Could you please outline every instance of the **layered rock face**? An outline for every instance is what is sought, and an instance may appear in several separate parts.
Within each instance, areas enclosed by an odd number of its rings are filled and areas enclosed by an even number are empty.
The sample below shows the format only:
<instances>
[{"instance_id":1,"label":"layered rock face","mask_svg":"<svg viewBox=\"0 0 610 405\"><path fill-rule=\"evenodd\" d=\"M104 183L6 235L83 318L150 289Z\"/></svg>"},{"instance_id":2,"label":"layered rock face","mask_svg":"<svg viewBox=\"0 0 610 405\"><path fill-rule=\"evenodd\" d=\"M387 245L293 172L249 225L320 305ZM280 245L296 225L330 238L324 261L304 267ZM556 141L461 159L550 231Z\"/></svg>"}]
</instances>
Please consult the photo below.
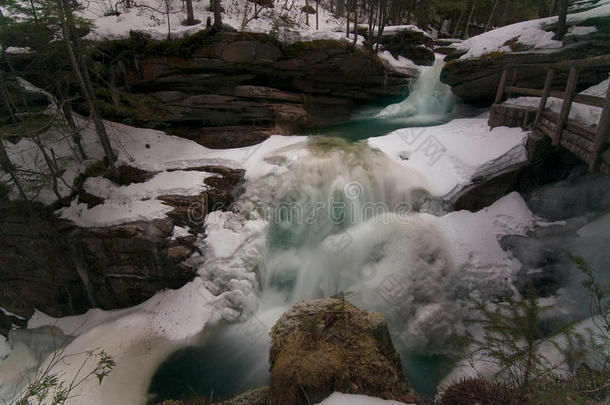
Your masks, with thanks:
<instances>
[{"instance_id":1,"label":"layered rock face","mask_svg":"<svg viewBox=\"0 0 610 405\"><path fill-rule=\"evenodd\" d=\"M359 48L353 49L347 41L321 40L283 45L268 35L230 32L201 32L189 38L173 42L149 42L134 51L135 45L123 42L107 44L106 54L115 54L113 75L119 77L114 81L130 93L113 99L104 111L107 117L138 125L158 126L211 147L243 146L255 143L272 133L287 134L305 128L340 122L346 119L354 106L386 97L404 95L412 78L404 73L389 72L373 52Z\"/></svg>"},{"instance_id":2,"label":"layered rock face","mask_svg":"<svg viewBox=\"0 0 610 405\"><path fill-rule=\"evenodd\" d=\"M512 52L492 52L477 58L459 59L464 53L453 53L446 58L447 62L441 74L441 81L451 86L454 93L467 102L476 103L491 104L494 100L502 71L505 66L517 64L543 64L602 55L610 53L610 18L594 18L579 23L578 29L590 29L595 28L594 32L584 35L569 35L564 38L562 48L551 50L538 51L530 49L511 38L507 38L506 46L511 48ZM516 79L514 86L543 89L546 75L546 69L542 68L537 71L521 72ZM579 75L579 91L598 83L607 78L608 66L584 70ZM556 71L553 87L563 92L566 86L568 71ZM555 31L555 25L550 25L544 28L548 31Z\"/></svg>"},{"instance_id":3,"label":"layered rock face","mask_svg":"<svg viewBox=\"0 0 610 405\"><path fill-rule=\"evenodd\" d=\"M318 403L335 391L367 395L403 401L407 399L407 385L402 373L401 362L391 340L387 323L381 314L359 309L342 299L328 298L302 301L283 314L271 331L272 346L270 350L271 384L266 405L285 405Z\"/></svg>"},{"instance_id":4,"label":"layered rock face","mask_svg":"<svg viewBox=\"0 0 610 405\"><path fill-rule=\"evenodd\" d=\"M214 171L220 176L206 179L210 188L201 195L195 196L170 195L157 197L173 208L165 218L100 228L83 228L56 217L51 210L40 205L26 205L7 202L0 205L0 307L24 317L30 317L36 308L52 316L64 316L82 313L90 308L114 309L135 305L149 298L161 289L180 287L193 278L196 270L186 261L196 250L194 244L197 232L201 232L204 215L213 210L226 209L233 200L236 188L243 178L243 172L222 168L206 167L201 170ZM174 225L189 226L193 234L171 238ZM192 213L193 203L206 202L198 205L200 213ZM93 206L101 201L92 201Z\"/></svg>"},{"instance_id":5,"label":"layered rock face","mask_svg":"<svg viewBox=\"0 0 610 405\"><path fill-rule=\"evenodd\" d=\"M416 27L410 26L405 27L399 27L399 29L391 29L384 31L379 41L382 49L390 52L395 57L402 56L413 61L416 65L431 65L435 62L434 47L434 41L429 35Z\"/></svg>"}]
</instances>

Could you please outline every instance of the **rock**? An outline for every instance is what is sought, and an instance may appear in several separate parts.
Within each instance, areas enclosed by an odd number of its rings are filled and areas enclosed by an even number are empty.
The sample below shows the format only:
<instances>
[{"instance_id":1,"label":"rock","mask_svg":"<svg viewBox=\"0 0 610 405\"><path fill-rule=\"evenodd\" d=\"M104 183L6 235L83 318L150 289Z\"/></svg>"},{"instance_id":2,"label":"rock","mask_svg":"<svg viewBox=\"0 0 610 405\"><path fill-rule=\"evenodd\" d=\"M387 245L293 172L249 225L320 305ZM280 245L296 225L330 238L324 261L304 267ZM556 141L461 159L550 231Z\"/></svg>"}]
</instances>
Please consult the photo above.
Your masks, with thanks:
<instances>
[{"instance_id":1,"label":"rock","mask_svg":"<svg viewBox=\"0 0 610 405\"><path fill-rule=\"evenodd\" d=\"M0 311L0 335L8 337L9 332L14 328L25 328L27 325L27 321L24 319L13 315L9 315L5 313L1 308Z\"/></svg>"},{"instance_id":2,"label":"rock","mask_svg":"<svg viewBox=\"0 0 610 405\"><path fill-rule=\"evenodd\" d=\"M111 41L104 46L108 56L116 57L124 68L108 68L106 59L98 61L104 68L119 73L118 83L123 83L121 90L126 96L121 98L121 104L118 108L110 103L104 110L105 117L132 125L159 128L173 134L191 139L209 147L240 147L260 142L271 134L289 134L304 129L337 123L346 120L355 107L389 96L403 95L416 73L390 71L370 50L359 48L353 49L347 41L325 40L281 44L272 37L264 34L203 31L187 38L173 41L150 42L142 49L135 49L119 41ZM430 49L421 50L413 40L413 53L426 53L415 59L428 58ZM76 104L75 109L85 113L86 106Z\"/></svg>"},{"instance_id":3,"label":"rock","mask_svg":"<svg viewBox=\"0 0 610 405\"><path fill-rule=\"evenodd\" d=\"M364 394L388 399L401 400L407 392L407 385L402 373L401 361L393 346L386 321L380 313L361 310L341 299L329 298L302 301L283 314L272 329L270 354L271 374L271 383L267 405L284 405L317 403L335 391Z\"/></svg>"},{"instance_id":4,"label":"rock","mask_svg":"<svg viewBox=\"0 0 610 405\"><path fill-rule=\"evenodd\" d=\"M466 102L481 103L489 103L493 102L504 66L516 64L535 64L550 63L596 56L610 53L610 17L592 18L579 23L580 27L597 26L597 31L586 35L576 36L569 35L564 38L562 47L555 50L548 50L538 51L529 49L510 38L506 38L507 44L514 52L492 52L476 58L462 60L458 58L464 53L454 53L446 58L447 63L444 67L441 76L441 81L451 86L454 93ZM583 70L579 76L579 91L598 83L607 78L608 66ZM518 77L514 86L543 89L547 69L541 69L536 72L523 73ZM568 71L557 71L552 86L559 90L564 91L567 80ZM553 30L555 26L544 27L548 31Z\"/></svg>"},{"instance_id":5,"label":"rock","mask_svg":"<svg viewBox=\"0 0 610 405\"><path fill-rule=\"evenodd\" d=\"M423 31L416 29L407 26L398 30L387 30L382 36L379 42L383 50L387 50L396 58L400 56L410 59L416 64L421 65L433 65L435 58L433 48L433 41L431 37Z\"/></svg>"},{"instance_id":6,"label":"rock","mask_svg":"<svg viewBox=\"0 0 610 405\"><path fill-rule=\"evenodd\" d=\"M227 210L240 191L243 171L214 166L207 166L187 170L204 170L218 174L205 180L209 188L200 196L164 196L158 198L174 208L165 218L148 221L141 221L101 228L81 228L67 221L58 219L49 209L41 205L5 202L0 205L0 307L26 318L36 309L55 317L80 314L93 306L108 310L136 305L153 296L157 291L167 288L179 288L195 277L195 270L185 262L196 250L193 237L170 238L175 224L188 226L193 230L202 232L205 215L213 210ZM150 174L124 169L125 181L133 181ZM19 322L0 313L0 332Z\"/></svg>"}]
</instances>

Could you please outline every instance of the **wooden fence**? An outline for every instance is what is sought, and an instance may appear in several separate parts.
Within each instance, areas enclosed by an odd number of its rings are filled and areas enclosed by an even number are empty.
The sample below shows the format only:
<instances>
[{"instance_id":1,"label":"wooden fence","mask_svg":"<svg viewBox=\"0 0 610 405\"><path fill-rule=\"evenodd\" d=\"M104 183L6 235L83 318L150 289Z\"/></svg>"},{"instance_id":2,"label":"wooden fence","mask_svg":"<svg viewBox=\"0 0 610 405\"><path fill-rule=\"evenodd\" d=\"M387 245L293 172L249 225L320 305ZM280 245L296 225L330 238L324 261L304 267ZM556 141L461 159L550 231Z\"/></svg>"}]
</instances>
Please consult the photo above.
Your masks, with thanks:
<instances>
[{"instance_id":1,"label":"wooden fence","mask_svg":"<svg viewBox=\"0 0 610 405\"><path fill-rule=\"evenodd\" d=\"M540 102L531 125L534 129L550 137L554 145L561 145L572 152L587 163L590 171L595 172L600 171L600 158L607 146L610 139L610 85L604 97L576 94L579 76L581 70L610 66L610 55L604 55L585 59L564 61L552 64L535 64L513 65L507 66L503 71L500 81L495 101L495 107L503 101L505 93L509 96L516 95L536 96L541 98ZM573 103L577 103L602 108L600 120L595 127L590 127L569 120L569 116ZM540 72L547 71L543 90L515 86L519 74L525 72ZM555 72L561 70L570 70L564 91L553 90L552 87L555 76ZM563 99L560 114L544 111L549 97Z\"/></svg>"}]
</instances>

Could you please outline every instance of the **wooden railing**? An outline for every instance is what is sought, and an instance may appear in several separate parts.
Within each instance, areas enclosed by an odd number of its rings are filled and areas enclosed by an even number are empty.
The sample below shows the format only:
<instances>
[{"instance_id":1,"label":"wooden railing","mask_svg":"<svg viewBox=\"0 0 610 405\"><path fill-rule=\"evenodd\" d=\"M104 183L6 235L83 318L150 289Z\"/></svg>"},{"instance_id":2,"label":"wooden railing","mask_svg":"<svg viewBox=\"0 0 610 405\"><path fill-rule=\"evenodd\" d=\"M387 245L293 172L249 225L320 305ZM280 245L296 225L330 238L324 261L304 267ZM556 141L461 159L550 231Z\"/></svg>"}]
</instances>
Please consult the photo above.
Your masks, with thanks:
<instances>
[{"instance_id":1,"label":"wooden railing","mask_svg":"<svg viewBox=\"0 0 610 405\"><path fill-rule=\"evenodd\" d=\"M610 66L610 55L604 55L585 59L564 61L551 64L534 64L512 65L508 66L503 70L496 96L495 103L502 103L505 93L510 97L514 94L541 97L534 121L534 127L540 127L545 134L551 136L553 145L562 144L562 140L573 102L602 108L602 113L599 121L595 129L591 147L587 148L590 153L587 157L581 156L589 165L589 170L594 172L599 170L600 156L610 139L610 85L604 97L598 97L576 93L579 75L582 70L594 68ZM534 89L515 86L519 72L538 72L547 70L544 89ZM540 125L544 115L548 97L555 97L563 100L561 110L556 122L551 127ZM556 72L560 70L569 70L569 75L564 91L551 90ZM589 134L591 129L571 121L572 133L581 134ZM548 117L552 115L547 113L547 121L554 121ZM548 133L551 128L553 133ZM591 143L591 138L587 138Z\"/></svg>"}]
</instances>

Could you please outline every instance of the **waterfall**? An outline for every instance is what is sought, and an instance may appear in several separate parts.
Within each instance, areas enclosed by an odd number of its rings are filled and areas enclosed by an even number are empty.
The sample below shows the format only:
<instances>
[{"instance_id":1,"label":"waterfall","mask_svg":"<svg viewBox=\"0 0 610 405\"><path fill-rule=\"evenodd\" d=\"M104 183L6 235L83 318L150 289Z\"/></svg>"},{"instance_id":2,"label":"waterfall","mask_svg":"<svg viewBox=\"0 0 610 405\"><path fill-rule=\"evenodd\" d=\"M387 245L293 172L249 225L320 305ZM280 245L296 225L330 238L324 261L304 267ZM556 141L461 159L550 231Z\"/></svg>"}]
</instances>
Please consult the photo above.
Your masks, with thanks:
<instances>
[{"instance_id":1,"label":"waterfall","mask_svg":"<svg viewBox=\"0 0 610 405\"><path fill-rule=\"evenodd\" d=\"M412 124L427 125L431 122L438 122L443 120L452 110L455 104L455 98L452 93L450 86L443 84L440 80L440 74L445 63L442 56L438 54L433 66L423 69L418 79L413 86L408 97L402 102L390 105L385 108L376 115L376 118L389 119L399 119L407 124Z\"/></svg>"}]
</instances>

